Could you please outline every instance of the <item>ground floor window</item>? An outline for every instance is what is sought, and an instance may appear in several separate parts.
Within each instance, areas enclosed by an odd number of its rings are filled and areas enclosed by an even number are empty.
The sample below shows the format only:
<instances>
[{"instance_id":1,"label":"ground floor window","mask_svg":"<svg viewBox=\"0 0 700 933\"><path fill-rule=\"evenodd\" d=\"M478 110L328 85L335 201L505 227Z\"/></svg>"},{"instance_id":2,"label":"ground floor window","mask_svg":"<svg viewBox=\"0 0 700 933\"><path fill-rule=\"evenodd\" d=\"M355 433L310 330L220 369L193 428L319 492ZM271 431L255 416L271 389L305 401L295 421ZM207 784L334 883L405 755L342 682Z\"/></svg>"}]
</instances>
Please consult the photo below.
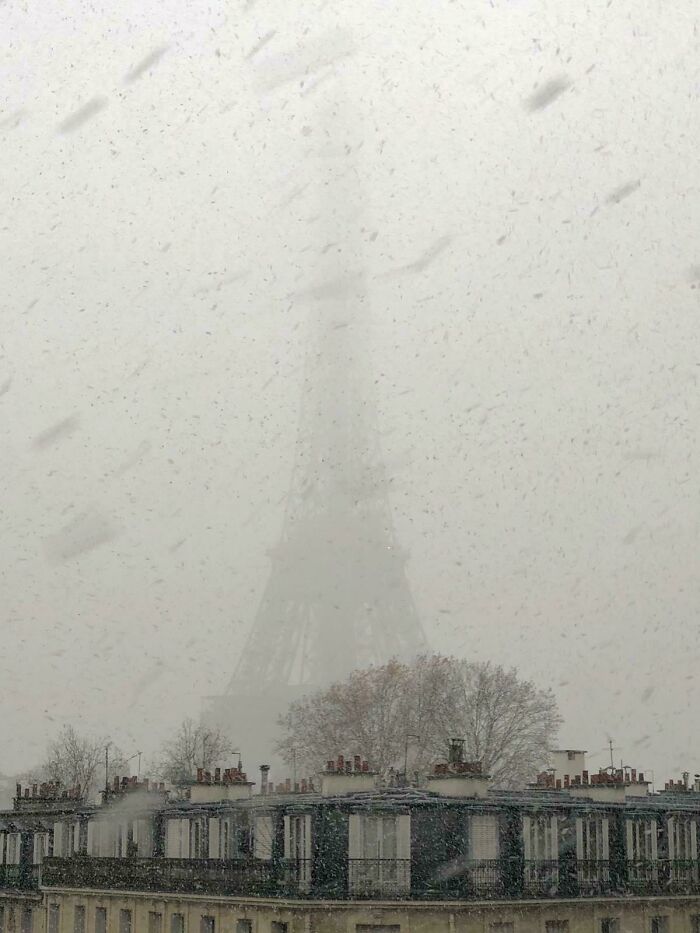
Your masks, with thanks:
<instances>
[{"instance_id":1,"label":"ground floor window","mask_svg":"<svg viewBox=\"0 0 700 933\"><path fill-rule=\"evenodd\" d=\"M107 933L107 909L104 907L95 907L95 933Z\"/></svg>"},{"instance_id":2,"label":"ground floor window","mask_svg":"<svg viewBox=\"0 0 700 933\"><path fill-rule=\"evenodd\" d=\"M620 929L620 922L618 918L603 918L601 921L601 933L619 933Z\"/></svg>"},{"instance_id":3,"label":"ground floor window","mask_svg":"<svg viewBox=\"0 0 700 933\"><path fill-rule=\"evenodd\" d=\"M184 915L180 913L174 913L171 917L170 929L170 933L185 933Z\"/></svg>"},{"instance_id":4,"label":"ground floor window","mask_svg":"<svg viewBox=\"0 0 700 933\"><path fill-rule=\"evenodd\" d=\"M74 933L86 933L86 925L85 921L86 915L86 908L81 905L76 905L74 909L74 926L73 924Z\"/></svg>"},{"instance_id":5,"label":"ground floor window","mask_svg":"<svg viewBox=\"0 0 700 933\"><path fill-rule=\"evenodd\" d=\"M48 911L48 933L59 933L60 929L60 906L56 904L50 904Z\"/></svg>"}]
</instances>

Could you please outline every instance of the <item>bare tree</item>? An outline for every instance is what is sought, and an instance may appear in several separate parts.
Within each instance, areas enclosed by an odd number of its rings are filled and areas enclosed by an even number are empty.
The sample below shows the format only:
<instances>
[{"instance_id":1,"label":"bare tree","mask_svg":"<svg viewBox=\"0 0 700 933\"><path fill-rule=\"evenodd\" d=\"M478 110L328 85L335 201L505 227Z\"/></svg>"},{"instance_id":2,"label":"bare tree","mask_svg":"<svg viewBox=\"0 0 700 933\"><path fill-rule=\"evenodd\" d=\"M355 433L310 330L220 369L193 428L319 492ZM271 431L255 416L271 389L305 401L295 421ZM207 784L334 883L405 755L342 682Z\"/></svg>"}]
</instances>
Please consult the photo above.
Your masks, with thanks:
<instances>
[{"instance_id":1,"label":"bare tree","mask_svg":"<svg viewBox=\"0 0 700 933\"><path fill-rule=\"evenodd\" d=\"M72 725L66 725L55 738L49 743L44 761L25 776L27 780L59 782L64 789L78 788L82 797L87 798L94 796L104 785L104 773L102 766L106 741L102 739L79 734ZM110 743L110 776L122 773L125 763L123 753L116 747Z\"/></svg>"},{"instance_id":2,"label":"bare tree","mask_svg":"<svg viewBox=\"0 0 700 933\"><path fill-rule=\"evenodd\" d=\"M313 773L340 752L358 754L369 759L374 768L383 771L392 766L401 770L407 763L411 771L425 772L433 761L444 759L449 739L458 736L466 740L467 755L473 760L480 760L496 785L519 786L534 776L546 762L560 721L553 695L517 678L517 672L486 663L473 663L436 655L420 657L411 666L394 661L382 666L354 672L347 680L293 703L279 721L283 734L277 749L287 762L297 761Z\"/></svg>"},{"instance_id":3,"label":"bare tree","mask_svg":"<svg viewBox=\"0 0 700 933\"><path fill-rule=\"evenodd\" d=\"M197 768L211 769L234 751L233 744L220 730L197 723L188 717L181 724L170 740L165 743L162 749L158 771L163 778L174 784L186 783L194 778Z\"/></svg>"}]
</instances>

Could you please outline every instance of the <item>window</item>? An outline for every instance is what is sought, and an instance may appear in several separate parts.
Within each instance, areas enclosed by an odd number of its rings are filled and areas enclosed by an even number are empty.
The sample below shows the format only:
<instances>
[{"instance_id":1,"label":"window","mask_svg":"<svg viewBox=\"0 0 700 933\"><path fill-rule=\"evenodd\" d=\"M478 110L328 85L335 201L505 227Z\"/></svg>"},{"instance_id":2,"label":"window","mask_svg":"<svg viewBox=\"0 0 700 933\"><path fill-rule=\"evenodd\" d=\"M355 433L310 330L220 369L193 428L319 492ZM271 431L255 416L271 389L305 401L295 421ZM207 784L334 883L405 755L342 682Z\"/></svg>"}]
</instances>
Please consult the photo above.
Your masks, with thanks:
<instances>
[{"instance_id":1,"label":"window","mask_svg":"<svg viewBox=\"0 0 700 933\"><path fill-rule=\"evenodd\" d=\"M49 905L48 918L48 933L59 933L60 927L60 907L56 904Z\"/></svg>"},{"instance_id":2,"label":"window","mask_svg":"<svg viewBox=\"0 0 700 933\"><path fill-rule=\"evenodd\" d=\"M357 924L355 928L356 933L400 933L401 928L399 924L389 925Z\"/></svg>"},{"instance_id":3,"label":"window","mask_svg":"<svg viewBox=\"0 0 700 933\"><path fill-rule=\"evenodd\" d=\"M148 919L148 933L162 933L162 913L150 911Z\"/></svg>"},{"instance_id":4,"label":"window","mask_svg":"<svg viewBox=\"0 0 700 933\"><path fill-rule=\"evenodd\" d=\"M270 927L271 933L287 933L288 929L288 924L285 922L276 921L272 921Z\"/></svg>"},{"instance_id":5,"label":"window","mask_svg":"<svg viewBox=\"0 0 700 933\"><path fill-rule=\"evenodd\" d=\"M546 933L568 933L569 929L569 924L568 920L554 920L550 921L545 921L545 927Z\"/></svg>"},{"instance_id":6,"label":"window","mask_svg":"<svg viewBox=\"0 0 700 933\"><path fill-rule=\"evenodd\" d=\"M131 910L121 908L119 916L119 933L132 933L132 914Z\"/></svg>"},{"instance_id":7,"label":"window","mask_svg":"<svg viewBox=\"0 0 700 933\"><path fill-rule=\"evenodd\" d=\"M355 893L399 893L410 889L410 815L382 815L362 813L349 815L349 881L351 890Z\"/></svg>"},{"instance_id":8,"label":"window","mask_svg":"<svg viewBox=\"0 0 700 933\"><path fill-rule=\"evenodd\" d=\"M651 918L651 933L668 933L669 927L668 916L655 916Z\"/></svg>"},{"instance_id":9,"label":"window","mask_svg":"<svg viewBox=\"0 0 700 933\"><path fill-rule=\"evenodd\" d=\"M74 923L73 925L74 933L86 933L86 908L80 904L74 907Z\"/></svg>"},{"instance_id":10,"label":"window","mask_svg":"<svg viewBox=\"0 0 700 933\"><path fill-rule=\"evenodd\" d=\"M514 933L514 924L511 920L510 922L506 921L507 922L495 922L490 924L490 929L491 933Z\"/></svg>"},{"instance_id":11,"label":"window","mask_svg":"<svg viewBox=\"0 0 700 933\"><path fill-rule=\"evenodd\" d=\"M104 907L96 907L95 912L95 933L107 933L107 909Z\"/></svg>"},{"instance_id":12,"label":"window","mask_svg":"<svg viewBox=\"0 0 700 933\"><path fill-rule=\"evenodd\" d=\"M184 915L180 913L174 913L171 917L170 929L170 933L185 933L185 928Z\"/></svg>"},{"instance_id":13,"label":"window","mask_svg":"<svg viewBox=\"0 0 700 933\"><path fill-rule=\"evenodd\" d=\"M469 840L470 858L474 860L494 860L498 858L499 852L499 830L497 817L487 814L480 814L471 816L469 823Z\"/></svg>"},{"instance_id":14,"label":"window","mask_svg":"<svg viewBox=\"0 0 700 933\"><path fill-rule=\"evenodd\" d=\"M236 929L235 933L252 933L253 929L252 920L248 919L238 919L236 922Z\"/></svg>"},{"instance_id":15,"label":"window","mask_svg":"<svg viewBox=\"0 0 700 933\"><path fill-rule=\"evenodd\" d=\"M601 933L619 933L620 927L620 922L618 918L601 918Z\"/></svg>"},{"instance_id":16,"label":"window","mask_svg":"<svg viewBox=\"0 0 700 933\"><path fill-rule=\"evenodd\" d=\"M215 918L211 916L202 916L200 922L200 933L215 933Z\"/></svg>"},{"instance_id":17,"label":"window","mask_svg":"<svg viewBox=\"0 0 700 933\"><path fill-rule=\"evenodd\" d=\"M49 850L49 833L35 833L33 847L33 864L40 864L43 860L44 857L48 856Z\"/></svg>"},{"instance_id":18,"label":"window","mask_svg":"<svg viewBox=\"0 0 700 933\"><path fill-rule=\"evenodd\" d=\"M0 933L5 933L5 911L4 906L0 906Z\"/></svg>"},{"instance_id":19,"label":"window","mask_svg":"<svg viewBox=\"0 0 700 933\"><path fill-rule=\"evenodd\" d=\"M691 933L700 933L700 913L695 915L691 915L690 919L690 923Z\"/></svg>"},{"instance_id":20,"label":"window","mask_svg":"<svg viewBox=\"0 0 700 933\"><path fill-rule=\"evenodd\" d=\"M6 864L13 865L19 864L20 860L20 849L21 837L19 833L7 833Z\"/></svg>"},{"instance_id":21,"label":"window","mask_svg":"<svg viewBox=\"0 0 700 933\"><path fill-rule=\"evenodd\" d=\"M254 824L254 857L258 859L263 859L268 860L272 858L272 851L274 835L274 828L272 816L268 815L260 815L255 817Z\"/></svg>"},{"instance_id":22,"label":"window","mask_svg":"<svg viewBox=\"0 0 700 933\"><path fill-rule=\"evenodd\" d=\"M21 933L32 933L33 929L33 913L31 908L26 908L22 910L21 917Z\"/></svg>"}]
</instances>

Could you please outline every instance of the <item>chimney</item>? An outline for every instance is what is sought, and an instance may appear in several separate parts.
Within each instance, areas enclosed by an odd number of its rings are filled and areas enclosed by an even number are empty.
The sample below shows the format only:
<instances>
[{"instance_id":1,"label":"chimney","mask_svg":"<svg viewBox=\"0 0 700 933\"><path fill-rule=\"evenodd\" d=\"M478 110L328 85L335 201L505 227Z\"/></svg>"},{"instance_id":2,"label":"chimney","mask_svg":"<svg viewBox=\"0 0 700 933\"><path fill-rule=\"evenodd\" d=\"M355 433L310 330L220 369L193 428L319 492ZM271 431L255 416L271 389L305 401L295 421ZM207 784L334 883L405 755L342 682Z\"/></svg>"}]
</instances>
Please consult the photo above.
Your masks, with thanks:
<instances>
[{"instance_id":1,"label":"chimney","mask_svg":"<svg viewBox=\"0 0 700 933\"><path fill-rule=\"evenodd\" d=\"M261 795L265 795L268 794L268 782L269 776L270 766L266 764L262 764L260 767L261 780L260 791Z\"/></svg>"},{"instance_id":2,"label":"chimney","mask_svg":"<svg viewBox=\"0 0 700 933\"><path fill-rule=\"evenodd\" d=\"M328 760L327 763L326 772L331 773L335 771L335 764L333 760Z\"/></svg>"},{"instance_id":3,"label":"chimney","mask_svg":"<svg viewBox=\"0 0 700 933\"><path fill-rule=\"evenodd\" d=\"M215 768L214 776L214 780L217 785L221 782L221 770L220 766Z\"/></svg>"},{"instance_id":4,"label":"chimney","mask_svg":"<svg viewBox=\"0 0 700 933\"><path fill-rule=\"evenodd\" d=\"M337 760L337 770L342 773L345 769L344 756L341 754L339 754Z\"/></svg>"},{"instance_id":5,"label":"chimney","mask_svg":"<svg viewBox=\"0 0 700 933\"><path fill-rule=\"evenodd\" d=\"M22 788L20 783L16 783L16 798L21 798L22 794Z\"/></svg>"},{"instance_id":6,"label":"chimney","mask_svg":"<svg viewBox=\"0 0 700 933\"><path fill-rule=\"evenodd\" d=\"M361 769L361 756L359 755L355 755L353 761L353 767L355 771L360 771Z\"/></svg>"},{"instance_id":7,"label":"chimney","mask_svg":"<svg viewBox=\"0 0 700 933\"><path fill-rule=\"evenodd\" d=\"M197 768L196 777L197 783L203 783L204 779L204 769L199 767Z\"/></svg>"}]
</instances>

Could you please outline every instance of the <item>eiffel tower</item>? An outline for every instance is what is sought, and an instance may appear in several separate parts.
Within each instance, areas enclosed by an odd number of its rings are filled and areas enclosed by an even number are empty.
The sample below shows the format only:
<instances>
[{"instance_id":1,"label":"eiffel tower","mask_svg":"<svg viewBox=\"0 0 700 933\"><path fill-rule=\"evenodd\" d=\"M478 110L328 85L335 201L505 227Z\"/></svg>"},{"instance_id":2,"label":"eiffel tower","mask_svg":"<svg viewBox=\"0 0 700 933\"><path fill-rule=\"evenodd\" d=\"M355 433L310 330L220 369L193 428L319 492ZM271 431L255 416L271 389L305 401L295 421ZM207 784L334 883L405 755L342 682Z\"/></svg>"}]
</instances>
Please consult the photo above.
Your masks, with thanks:
<instances>
[{"instance_id":1,"label":"eiffel tower","mask_svg":"<svg viewBox=\"0 0 700 933\"><path fill-rule=\"evenodd\" d=\"M253 624L224 697L212 698L205 719L220 726L236 741L250 767L270 760L277 732L276 719L295 698L345 678L353 670L394 659L409 660L426 649L426 641L405 574L407 555L396 540L388 497L388 482L380 453L374 385L368 355L369 300L356 237L358 218L348 214L349 200L339 198L325 206L325 228L331 237L316 266L316 284L294 297L309 304L309 336L294 462L280 539L272 551L270 572ZM347 175L347 149L327 130L333 145L329 168Z\"/></svg>"}]
</instances>

